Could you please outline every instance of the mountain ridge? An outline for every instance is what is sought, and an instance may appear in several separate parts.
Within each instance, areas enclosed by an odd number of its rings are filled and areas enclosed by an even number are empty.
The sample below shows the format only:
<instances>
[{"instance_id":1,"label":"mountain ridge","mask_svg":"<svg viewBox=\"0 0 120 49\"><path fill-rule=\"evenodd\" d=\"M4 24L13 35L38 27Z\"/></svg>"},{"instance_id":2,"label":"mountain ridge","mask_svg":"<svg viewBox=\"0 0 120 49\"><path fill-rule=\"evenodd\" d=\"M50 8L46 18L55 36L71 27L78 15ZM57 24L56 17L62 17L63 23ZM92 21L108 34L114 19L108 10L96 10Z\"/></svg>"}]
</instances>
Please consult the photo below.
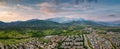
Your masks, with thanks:
<instances>
[{"instance_id":1,"label":"mountain ridge","mask_svg":"<svg viewBox=\"0 0 120 49\"><path fill-rule=\"evenodd\" d=\"M120 24L114 24L114 22L109 23L111 22L98 22L90 20L86 20L82 18L68 18L64 17L60 18L62 17L58 17L56 18L51 18L46 20L32 19L25 21L19 21L11 22L7 23L0 21L0 26L3 27L51 27L60 26L67 25L65 26L70 25L77 25L81 24L88 25L101 26L120 26Z\"/></svg>"}]
</instances>

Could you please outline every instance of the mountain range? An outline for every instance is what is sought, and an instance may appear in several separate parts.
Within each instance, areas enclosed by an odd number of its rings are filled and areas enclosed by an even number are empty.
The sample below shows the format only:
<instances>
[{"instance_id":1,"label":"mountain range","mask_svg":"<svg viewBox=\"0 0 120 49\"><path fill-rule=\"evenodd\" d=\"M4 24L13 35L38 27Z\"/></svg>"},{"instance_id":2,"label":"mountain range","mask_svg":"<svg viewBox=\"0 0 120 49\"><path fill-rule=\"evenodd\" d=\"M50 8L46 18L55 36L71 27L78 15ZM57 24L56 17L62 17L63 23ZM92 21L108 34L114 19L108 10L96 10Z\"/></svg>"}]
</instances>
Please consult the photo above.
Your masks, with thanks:
<instances>
[{"instance_id":1,"label":"mountain range","mask_svg":"<svg viewBox=\"0 0 120 49\"><path fill-rule=\"evenodd\" d=\"M101 26L120 26L120 21L108 22L98 22L90 20L86 20L82 18L72 18L62 17L58 17L56 18L52 18L45 20L33 19L25 21L19 21L11 22L7 23L0 21L0 27L41 27L39 28L46 27L51 27L62 26L67 25L65 26L70 25L77 25L81 24L88 25Z\"/></svg>"},{"instance_id":2,"label":"mountain range","mask_svg":"<svg viewBox=\"0 0 120 49\"><path fill-rule=\"evenodd\" d=\"M86 20L82 18L74 18L62 17L56 17L58 18L52 18L47 20L50 21L51 21L59 23L71 23L75 24L73 23L80 24L85 24L90 25L94 25L107 26L119 26L120 24L120 20L116 21L108 22L96 21L90 20Z\"/></svg>"}]
</instances>

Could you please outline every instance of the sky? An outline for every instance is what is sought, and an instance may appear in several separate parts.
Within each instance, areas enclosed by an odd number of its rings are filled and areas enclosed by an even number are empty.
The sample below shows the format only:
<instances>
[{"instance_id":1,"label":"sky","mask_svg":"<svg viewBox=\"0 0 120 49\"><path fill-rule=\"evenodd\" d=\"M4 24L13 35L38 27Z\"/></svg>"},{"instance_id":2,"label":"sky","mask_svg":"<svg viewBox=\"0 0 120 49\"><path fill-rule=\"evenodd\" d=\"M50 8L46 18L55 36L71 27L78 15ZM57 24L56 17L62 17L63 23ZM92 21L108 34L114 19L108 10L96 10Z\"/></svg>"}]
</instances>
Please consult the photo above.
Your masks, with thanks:
<instances>
[{"instance_id":1,"label":"sky","mask_svg":"<svg viewBox=\"0 0 120 49\"><path fill-rule=\"evenodd\" d=\"M23 21L31 19L38 19L45 20L51 18L61 17L76 18L82 18L87 20L102 21L106 22L109 21L115 21L120 20L120 0L87 0L89 1L85 0L77 0L79 1L75 0L0 0L0 21L8 22L17 21Z\"/></svg>"}]
</instances>

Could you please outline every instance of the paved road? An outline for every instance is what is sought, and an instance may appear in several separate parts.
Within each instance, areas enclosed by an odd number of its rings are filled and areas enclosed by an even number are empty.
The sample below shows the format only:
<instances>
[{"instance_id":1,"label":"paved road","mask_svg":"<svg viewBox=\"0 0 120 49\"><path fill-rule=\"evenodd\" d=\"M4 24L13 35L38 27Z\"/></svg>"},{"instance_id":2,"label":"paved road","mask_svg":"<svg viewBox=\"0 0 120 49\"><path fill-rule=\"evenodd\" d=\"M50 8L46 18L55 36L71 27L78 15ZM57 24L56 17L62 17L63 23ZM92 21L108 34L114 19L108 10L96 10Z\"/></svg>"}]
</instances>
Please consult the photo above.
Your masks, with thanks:
<instances>
[{"instance_id":1,"label":"paved road","mask_svg":"<svg viewBox=\"0 0 120 49\"><path fill-rule=\"evenodd\" d=\"M87 49L91 49L88 44L86 35L84 33L85 45L89 48Z\"/></svg>"}]
</instances>

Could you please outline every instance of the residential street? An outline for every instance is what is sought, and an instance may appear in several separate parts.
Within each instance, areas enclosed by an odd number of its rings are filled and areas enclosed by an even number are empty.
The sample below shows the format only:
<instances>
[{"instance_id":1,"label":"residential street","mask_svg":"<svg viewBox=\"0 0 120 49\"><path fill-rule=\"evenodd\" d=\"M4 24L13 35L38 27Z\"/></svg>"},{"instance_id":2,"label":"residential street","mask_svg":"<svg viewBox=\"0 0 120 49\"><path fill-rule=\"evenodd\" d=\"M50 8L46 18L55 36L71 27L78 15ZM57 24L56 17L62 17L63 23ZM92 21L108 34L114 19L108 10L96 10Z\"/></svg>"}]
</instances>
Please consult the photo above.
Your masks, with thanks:
<instances>
[{"instance_id":1,"label":"residential street","mask_svg":"<svg viewBox=\"0 0 120 49\"><path fill-rule=\"evenodd\" d=\"M86 35L84 33L85 45L89 48L87 49L91 49L88 44Z\"/></svg>"}]
</instances>

